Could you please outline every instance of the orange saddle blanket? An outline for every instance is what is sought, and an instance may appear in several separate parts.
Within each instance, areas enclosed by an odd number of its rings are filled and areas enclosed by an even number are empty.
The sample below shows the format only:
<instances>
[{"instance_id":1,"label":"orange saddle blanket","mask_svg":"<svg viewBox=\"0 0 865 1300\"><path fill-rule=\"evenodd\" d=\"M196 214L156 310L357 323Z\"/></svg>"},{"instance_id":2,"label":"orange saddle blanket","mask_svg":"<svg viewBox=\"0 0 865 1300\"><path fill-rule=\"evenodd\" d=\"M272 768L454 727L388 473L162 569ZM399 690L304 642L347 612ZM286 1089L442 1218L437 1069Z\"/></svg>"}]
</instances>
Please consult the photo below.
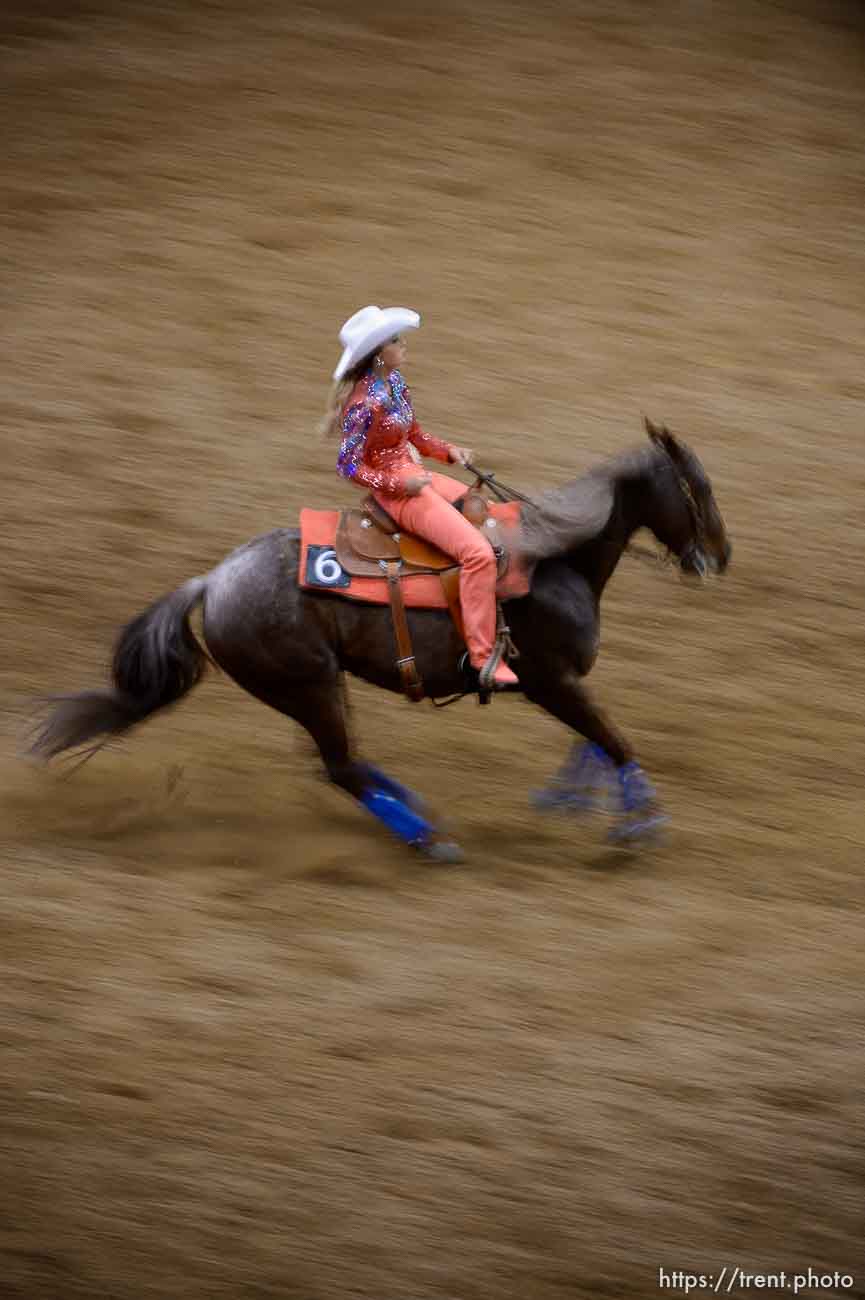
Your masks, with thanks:
<instances>
[{"instance_id":1,"label":"orange saddle blanket","mask_svg":"<svg viewBox=\"0 0 865 1300\"><path fill-rule=\"evenodd\" d=\"M360 576L346 571L339 562L336 551L336 537L341 515L340 510L318 510L305 508L300 513L301 551L298 581L302 588L318 592L327 591L342 597L368 603L385 605L390 603L386 576ZM405 605L409 607L447 609L449 604L437 573L420 573L408 571L401 574L401 587ZM502 545L507 549L508 532L518 524L520 506L518 502L490 503L489 515L495 524L482 529L493 545ZM510 555L507 567L497 586L497 596L501 601L527 595L530 585L529 574L514 555Z\"/></svg>"}]
</instances>

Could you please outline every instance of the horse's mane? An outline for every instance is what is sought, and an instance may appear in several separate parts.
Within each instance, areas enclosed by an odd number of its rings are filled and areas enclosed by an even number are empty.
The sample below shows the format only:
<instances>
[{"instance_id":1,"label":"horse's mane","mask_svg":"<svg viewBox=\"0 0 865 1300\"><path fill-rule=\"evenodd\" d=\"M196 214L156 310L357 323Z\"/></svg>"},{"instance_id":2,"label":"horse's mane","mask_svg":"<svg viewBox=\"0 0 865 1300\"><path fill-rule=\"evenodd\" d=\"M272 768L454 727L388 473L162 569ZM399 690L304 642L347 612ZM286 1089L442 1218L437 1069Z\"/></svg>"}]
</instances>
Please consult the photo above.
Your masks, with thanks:
<instances>
[{"instance_id":1,"label":"horse's mane","mask_svg":"<svg viewBox=\"0 0 865 1300\"><path fill-rule=\"evenodd\" d=\"M558 487L548 489L533 497L533 504L524 506L521 515L520 551L525 561L529 563L563 554L598 536L606 526L613 507L616 484L623 479L640 476L650 472L657 462L658 454L654 447L643 445L607 459L578 478Z\"/></svg>"}]
</instances>

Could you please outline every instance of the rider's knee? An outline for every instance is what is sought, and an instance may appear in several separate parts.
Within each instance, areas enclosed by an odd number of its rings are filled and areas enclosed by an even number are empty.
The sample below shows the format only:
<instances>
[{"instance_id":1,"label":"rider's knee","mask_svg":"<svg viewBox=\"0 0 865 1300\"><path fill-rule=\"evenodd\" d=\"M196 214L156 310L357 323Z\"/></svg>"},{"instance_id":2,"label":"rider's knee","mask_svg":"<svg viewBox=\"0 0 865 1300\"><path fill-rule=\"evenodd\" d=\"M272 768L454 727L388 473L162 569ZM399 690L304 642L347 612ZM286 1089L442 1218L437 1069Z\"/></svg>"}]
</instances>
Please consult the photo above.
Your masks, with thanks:
<instances>
[{"instance_id":1,"label":"rider's knee","mask_svg":"<svg viewBox=\"0 0 865 1300\"><path fill-rule=\"evenodd\" d=\"M461 562L464 567L481 570L488 567L494 570L496 561L490 542L478 532L474 537L467 541L464 547Z\"/></svg>"}]
</instances>

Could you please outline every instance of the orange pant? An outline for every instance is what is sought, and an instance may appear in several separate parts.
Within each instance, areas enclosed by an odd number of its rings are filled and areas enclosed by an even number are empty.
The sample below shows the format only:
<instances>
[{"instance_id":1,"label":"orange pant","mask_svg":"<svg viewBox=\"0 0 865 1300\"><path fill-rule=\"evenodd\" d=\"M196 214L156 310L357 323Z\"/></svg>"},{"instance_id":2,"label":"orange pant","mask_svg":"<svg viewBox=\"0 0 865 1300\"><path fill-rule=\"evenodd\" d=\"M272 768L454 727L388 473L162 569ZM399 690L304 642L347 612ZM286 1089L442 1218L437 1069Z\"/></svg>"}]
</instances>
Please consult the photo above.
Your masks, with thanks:
<instances>
[{"instance_id":1,"label":"orange pant","mask_svg":"<svg viewBox=\"0 0 865 1300\"><path fill-rule=\"evenodd\" d=\"M432 483L414 497L396 497L374 492L375 499L405 531L413 533L432 543L460 563L460 597L470 663L480 670L491 656L495 640L496 618L495 593L497 577L496 560L489 541L450 504L465 493L466 486L449 476L432 473Z\"/></svg>"}]
</instances>

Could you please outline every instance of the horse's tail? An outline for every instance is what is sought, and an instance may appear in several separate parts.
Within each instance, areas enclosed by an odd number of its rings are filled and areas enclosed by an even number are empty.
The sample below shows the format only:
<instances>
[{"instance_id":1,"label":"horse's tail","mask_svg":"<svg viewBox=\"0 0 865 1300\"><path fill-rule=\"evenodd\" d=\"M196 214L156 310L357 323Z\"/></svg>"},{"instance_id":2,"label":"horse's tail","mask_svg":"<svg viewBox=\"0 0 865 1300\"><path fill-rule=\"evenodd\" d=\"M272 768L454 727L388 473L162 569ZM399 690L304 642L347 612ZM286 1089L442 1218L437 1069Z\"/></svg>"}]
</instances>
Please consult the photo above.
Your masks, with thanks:
<instances>
[{"instance_id":1,"label":"horse's tail","mask_svg":"<svg viewBox=\"0 0 865 1300\"><path fill-rule=\"evenodd\" d=\"M88 746L91 754L116 735L121 735L159 710L174 704L197 684L204 671L208 658L189 625L189 615L203 596L207 583L206 577L196 577L152 605L124 628L116 643L112 664L112 689L82 692L71 696L55 697L53 709L40 727L32 746L32 753L48 760L67 750Z\"/></svg>"}]
</instances>

